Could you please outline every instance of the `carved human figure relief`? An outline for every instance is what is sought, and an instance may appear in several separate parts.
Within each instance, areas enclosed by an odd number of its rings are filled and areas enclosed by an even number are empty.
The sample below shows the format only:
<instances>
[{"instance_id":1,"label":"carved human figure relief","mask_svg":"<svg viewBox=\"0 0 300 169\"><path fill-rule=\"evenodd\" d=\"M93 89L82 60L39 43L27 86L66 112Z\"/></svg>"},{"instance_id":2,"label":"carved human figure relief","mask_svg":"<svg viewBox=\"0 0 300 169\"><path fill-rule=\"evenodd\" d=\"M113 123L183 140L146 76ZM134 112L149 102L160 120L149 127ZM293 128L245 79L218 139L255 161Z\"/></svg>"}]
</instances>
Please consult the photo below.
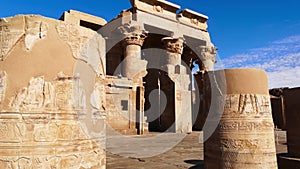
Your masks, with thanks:
<instances>
[{"instance_id":1,"label":"carved human figure relief","mask_svg":"<svg viewBox=\"0 0 300 169\"><path fill-rule=\"evenodd\" d=\"M64 74L60 73L55 81L51 82L45 82L44 77L31 78L28 87L23 87L25 88L20 89L16 96L12 97L9 105L11 110L19 112L22 111L27 111L45 109L51 109L74 110L79 110L84 111L86 108L86 100L85 91L83 87L82 83L79 77L71 77Z\"/></svg>"}]
</instances>

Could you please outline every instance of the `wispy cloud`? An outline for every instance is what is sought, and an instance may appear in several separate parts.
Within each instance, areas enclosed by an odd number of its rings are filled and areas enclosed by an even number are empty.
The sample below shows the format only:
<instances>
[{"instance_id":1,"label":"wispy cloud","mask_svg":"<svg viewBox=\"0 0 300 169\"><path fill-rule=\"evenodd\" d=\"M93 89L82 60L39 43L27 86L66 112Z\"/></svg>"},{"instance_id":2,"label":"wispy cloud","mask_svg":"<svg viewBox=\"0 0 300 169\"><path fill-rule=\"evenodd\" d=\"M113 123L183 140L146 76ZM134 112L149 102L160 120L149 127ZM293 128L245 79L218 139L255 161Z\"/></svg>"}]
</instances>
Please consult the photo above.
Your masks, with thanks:
<instances>
[{"instance_id":1,"label":"wispy cloud","mask_svg":"<svg viewBox=\"0 0 300 169\"><path fill-rule=\"evenodd\" d=\"M243 67L248 68L254 68L263 69L268 72L269 80L269 84L270 88L283 87L300 87L300 35L293 36L280 40L273 42L268 45L264 47L252 49L249 50L244 53L235 55L230 57L226 59L221 60L222 66L226 68L239 68Z\"/></svg>"}]
</instances>

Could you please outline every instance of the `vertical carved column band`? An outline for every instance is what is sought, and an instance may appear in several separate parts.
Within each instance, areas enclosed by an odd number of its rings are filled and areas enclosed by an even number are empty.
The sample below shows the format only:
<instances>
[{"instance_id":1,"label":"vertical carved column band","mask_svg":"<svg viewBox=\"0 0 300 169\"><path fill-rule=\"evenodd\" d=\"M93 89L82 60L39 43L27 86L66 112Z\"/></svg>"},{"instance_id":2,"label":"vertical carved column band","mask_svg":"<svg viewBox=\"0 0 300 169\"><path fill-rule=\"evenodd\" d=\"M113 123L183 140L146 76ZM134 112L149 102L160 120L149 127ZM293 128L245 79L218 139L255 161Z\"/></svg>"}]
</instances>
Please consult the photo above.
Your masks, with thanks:
<instances>
[{"instance_id":1,"label":"vertical carved column band","mask_svg":"<svg viewBox=\"0 0 300 169\"><path fill-rule=\"evenodd\" d=\"M276 154L274 135L274 126L271 112L270 97L268 91L268 87L267 76L265 72L261 70L251 69L229 69L227 70L214 72L214 77L223 82L224 83L217 84L226 88L226 92L223 93L225 104L223 112L212 112L220 115L220 120L217 128L209 139L204 144L205 165L206 169L259 169L264 168L273 169L277 169ZM223 72L225 76L222 80L218 79ZM209 123L216 122L212 118L207 121Z\"/></svg>"},{"instance_id":2,"label":"vertical carved column band","mask_svg":"<svg viewBox=\"0 0 300 169\"><path fill-rule=\"evenodd\" d=\"M196 51L200 57L201 60L203 64L204 69L207 71L213 71L214 69L214 65L216 62L216 52L218 49L217 47L211 46L198 46L200 47L196 48Z\"/></svg>"},{"instance_id":3,"label":"vertical carved column band","mask_svg":"<svg viewBox=\"0 0 300 169\"><path fill-rule=\"evenodd\" d=\"M131 79L139 73L141 72L145 72L146 70L146 66L147 62L142 60L141 57L141 48L143 45L144 41L147 36L147 32L140 27L141 26L133 25L125 25L120 28L121 32L124 36L123 44L124 48L124 52L123 71L123 75L128 78Z\"/></svg>"}]
</instances>

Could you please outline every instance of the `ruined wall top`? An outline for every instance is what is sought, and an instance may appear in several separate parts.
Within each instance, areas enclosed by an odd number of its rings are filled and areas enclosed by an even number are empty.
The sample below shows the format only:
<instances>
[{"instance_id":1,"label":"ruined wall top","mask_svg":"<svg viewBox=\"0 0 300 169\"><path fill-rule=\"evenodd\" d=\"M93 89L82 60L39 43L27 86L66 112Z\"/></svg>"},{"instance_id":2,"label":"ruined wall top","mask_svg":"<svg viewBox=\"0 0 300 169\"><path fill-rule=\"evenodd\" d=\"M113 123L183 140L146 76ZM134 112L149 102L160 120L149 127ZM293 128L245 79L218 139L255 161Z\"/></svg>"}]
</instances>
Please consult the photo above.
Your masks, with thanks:
<instances>
[{"instance_id":1,"label":"ruined wall top","mask_svg":"<svg viewBox=\"0 0 300 169\"><path fill-rule=\"evenodd\" d=\"M107 22L106 20L100 17L99 17L85 13L74 10L70 10L65 12L64 12L60 18L60 20L65 21L66 23L78 25L86 27L90 27L92 29L96 30L100 28L106 24Z\"/></svg>"}]
</instances>

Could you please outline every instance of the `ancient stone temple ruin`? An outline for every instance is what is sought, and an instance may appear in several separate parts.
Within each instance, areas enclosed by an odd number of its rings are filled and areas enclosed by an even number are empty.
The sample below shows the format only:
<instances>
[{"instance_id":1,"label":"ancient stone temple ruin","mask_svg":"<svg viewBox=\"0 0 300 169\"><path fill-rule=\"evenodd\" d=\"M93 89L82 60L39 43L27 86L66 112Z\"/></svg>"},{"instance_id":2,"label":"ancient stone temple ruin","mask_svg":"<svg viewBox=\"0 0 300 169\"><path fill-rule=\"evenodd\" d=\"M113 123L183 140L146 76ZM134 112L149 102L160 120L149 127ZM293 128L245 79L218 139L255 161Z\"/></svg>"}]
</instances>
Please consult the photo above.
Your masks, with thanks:
<instances>
[{"instance_id":1,"label":"ancient stone temple ruin","mask_svg":"<svg viewBox=\"0 0 300 169\"><path fill-rule=\"evenodd\" d=\"M18 15L0 20L0 138L0 168L38 168L42 166L48 168L70 168L74 166L81 168L105 168L105 139L106 129L124 134L142 134L152 131L164 131L182 133L191 133L196 116L192 113L194 108L192 100L192 69L196 63L202 72L214 69L216 49L211 42L207 29L207 23L208 17L188 9L179 11L181 6L162 0L136 0L131 2L133 7L122 12L118 16L108 23L101 18L73 10L66 12L57 20L36 15Z\"/></svg>"},{"instance_id":2,"label":"ancient stone temple ruin","mask_svg":"<svg viewBox=\"0 0 300 169\"><path fill-rule=\"evenodd\" d=\"M0 168L78 168L82 169L106 167L106 135L118 133L127 135L144 134L151 131L181 133L191 133L192 129L201 130L206 128L205 122L213 105L220 105L225 102L224 117L220 117L222 123L217 123L215 132L205 145L206 166L212 166L216 168L239 168L248 167L261 168L262 163L276 169L276 162L273 132L274 126L271 119L269 98L266 93L267 84L254 84L243 90L245 84L234 81L226 83L229 87L226 92L215 95L210 90L219 89L217 82L208 72L213 72L217 49L211 41L207 28L207 16L188 9L182 9L177 5L164 0L131 0L132 8L123 11L109 23L101 18L73 10L66 12L57 20L36 15L20 15L0 19ZM254 73L250 70L236 71L226 70L227 78L259 75L263 72ZM258 138L249 131L266 133ZM263 160L260 162L249 164L250 160ZM258 80L265 82L265 76ZM216 95L219 102L213 102ZM246 138L238 138L241 133ZM224 113L218 110L214 113ZM241 131L235 127L241 127Z\"/></svg>"}]
</instances>

